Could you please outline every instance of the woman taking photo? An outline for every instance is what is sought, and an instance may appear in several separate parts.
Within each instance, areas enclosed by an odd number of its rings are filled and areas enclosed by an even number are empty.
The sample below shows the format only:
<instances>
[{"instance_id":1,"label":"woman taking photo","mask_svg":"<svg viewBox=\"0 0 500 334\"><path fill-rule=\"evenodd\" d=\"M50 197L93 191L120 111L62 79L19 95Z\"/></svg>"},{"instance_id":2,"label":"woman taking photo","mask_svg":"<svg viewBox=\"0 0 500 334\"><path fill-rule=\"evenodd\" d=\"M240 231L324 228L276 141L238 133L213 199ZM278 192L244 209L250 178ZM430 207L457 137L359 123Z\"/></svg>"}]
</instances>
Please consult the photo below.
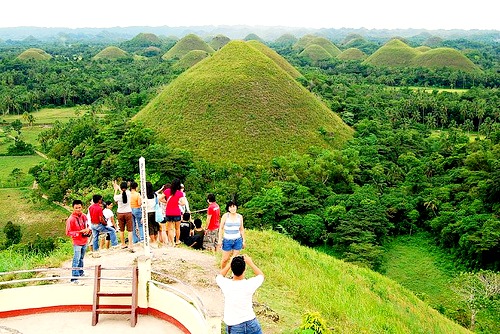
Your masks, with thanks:
<instances>
[{"instance_id":1,"label":"woman taking photo","mask_svg":"<svg viewBox=\"0 0 500 334\"><path fill-rule=\"evenodd\" d=\"M229 201L226 206L226 213L222 216L220 226L219 225L218 247L222 246L222 253L221 268L225 268L226 265L231 256L236 256L240 253L241 249L245 248L245 241L243 219L242 215L237 213L237 204L233 201Z\"/></svg>"},{"instance_id":2,"label":"woman taking photo","mask_svg":"<svg viewBox=\"0 0 500 334\"><path fill-rule=\"evenodd\" d=\"M183 192L181 190L181 183L179 179L174 179L171 184L170 188L167 188L164 192L165 197L161 200L166 204L166 215L168 244L173 247L174 245L175 228L178 224L180 230L181 212L180 206L185 205L184 196ZM180 241L176 239L176 244L180 244Z\"/></svg>"}]
</instances>

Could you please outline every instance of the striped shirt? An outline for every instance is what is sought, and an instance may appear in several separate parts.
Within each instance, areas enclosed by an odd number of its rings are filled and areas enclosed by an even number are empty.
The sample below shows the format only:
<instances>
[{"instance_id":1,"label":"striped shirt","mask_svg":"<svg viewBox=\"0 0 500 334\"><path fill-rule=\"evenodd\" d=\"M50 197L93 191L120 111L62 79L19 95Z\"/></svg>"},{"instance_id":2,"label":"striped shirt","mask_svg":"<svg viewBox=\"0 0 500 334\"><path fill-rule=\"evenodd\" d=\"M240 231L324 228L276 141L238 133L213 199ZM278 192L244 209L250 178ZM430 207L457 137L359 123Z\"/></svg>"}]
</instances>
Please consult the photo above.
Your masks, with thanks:
<instances>
[{"instance_id":1,"label":"striped shirt","mask_svg":"<svg viewBox=\"0 0 500 334\"><path fill-rule=\"evenodd\" d=\"M227 214L227 216L224 227L224 234L223 239L233 240L237 239L241 237L240 230L240 228L242 224L242 217L240 214L236 214L236 217L232 217L232 215L231 214Z\"/></svg>"}]
</instances>

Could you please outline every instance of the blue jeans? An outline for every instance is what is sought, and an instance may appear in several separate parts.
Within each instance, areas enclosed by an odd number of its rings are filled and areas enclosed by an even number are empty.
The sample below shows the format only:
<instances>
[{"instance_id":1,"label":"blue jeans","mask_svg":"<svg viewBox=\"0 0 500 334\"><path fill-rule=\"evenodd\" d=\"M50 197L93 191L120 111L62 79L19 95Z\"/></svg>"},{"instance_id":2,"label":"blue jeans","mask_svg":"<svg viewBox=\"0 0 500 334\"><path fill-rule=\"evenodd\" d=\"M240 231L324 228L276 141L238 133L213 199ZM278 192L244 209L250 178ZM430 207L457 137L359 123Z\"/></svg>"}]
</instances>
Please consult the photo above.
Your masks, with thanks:
<instances>
[{"instance_id":1,"label":"blue jeans","mask_svg":"<svg viewBox=\"0 0 500 334\"><path fill-rule=\"evenodd\" d=\"M83 263L84 256L86 251L87 246L86 244L81 246L77 245L73 245L74 255L72 263L72 277L71 281L75 281L79 277L83 275ZM82 268L82 269L74 269L76 268Z\"/></svg>"},{"instance_id":2,"label":"blue jeans","mask_svg":"<svg viewBox=\"0 0 500 334\"><path fill-rule=\"evenodd\" d=\"M222 250L224 251L241 250L243 246L243 240L240 236L240 238L234 239L226 239L224 238L222 242Z\"/></svg>"},{"instance_id":3,"label":"blue jeans","mask_svg":"<svg viewBox=\"0 0 500 334\"><path fill-rule=\"evenodd\" d=\"M141 242L144 241L144 230L142 220L142 209L140 208L132 208L132 214L133 228L132 239L133 243ZM137 234L137 229L139 232L139 234Z\"/></svg>"},{"instance_id":4,"label":"blue jeans","mask_svg":"<svg viewBox=\"0 0 500 334\"><path fill-rule=\"evenodd\" d=\"M228 334L262 334L262 331L259 323L257 319L255 318L253 319L236 325L230 326L226 326L226 330Z\"/></svg>"},{"instance_id":5,"label":"blue jeans","mask_svg":"<svg viewBox=\"0 0 500 334\"><path fill-rule=\"evenodd\" d=\"M93 224L92 222L91 226L93 237L93 250L98 252L99 248L99 234L102 233L108 233L112 246L114 246L118 245L117 237L116 236L116 232L114 228L106 226L102 224Z\"/></svg>"}]
</instances>

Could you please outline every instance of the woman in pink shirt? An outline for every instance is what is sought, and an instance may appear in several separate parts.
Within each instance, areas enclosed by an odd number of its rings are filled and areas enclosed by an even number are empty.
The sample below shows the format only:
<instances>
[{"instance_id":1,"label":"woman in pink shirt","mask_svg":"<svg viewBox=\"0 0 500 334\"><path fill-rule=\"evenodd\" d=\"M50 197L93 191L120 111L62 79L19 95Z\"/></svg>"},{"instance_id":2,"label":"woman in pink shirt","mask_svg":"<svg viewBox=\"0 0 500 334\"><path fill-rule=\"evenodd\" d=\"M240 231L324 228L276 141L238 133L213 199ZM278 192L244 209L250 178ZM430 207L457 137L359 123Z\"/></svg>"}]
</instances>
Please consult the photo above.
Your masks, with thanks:
<instances>
[{"instance_id":1,"label":"woman in pink shirt","mask_svg":"<svg viewBox=\"0 0 500 334\"><path fill-rule=\"evenodd\" d=\"M174 226L179 225L180 229L181 214L181 210L179 206L185 205L185 200L183 192L181 190L181 183L179 179L174 179L171 184L170 188L167 188L164 192L165 197L161 200L166 204L166 216L167 228L168 244L173 247L174 241L175 231ZM176 239L176 244L180 244L180 241Z\"/></svg>"}]
</instances>

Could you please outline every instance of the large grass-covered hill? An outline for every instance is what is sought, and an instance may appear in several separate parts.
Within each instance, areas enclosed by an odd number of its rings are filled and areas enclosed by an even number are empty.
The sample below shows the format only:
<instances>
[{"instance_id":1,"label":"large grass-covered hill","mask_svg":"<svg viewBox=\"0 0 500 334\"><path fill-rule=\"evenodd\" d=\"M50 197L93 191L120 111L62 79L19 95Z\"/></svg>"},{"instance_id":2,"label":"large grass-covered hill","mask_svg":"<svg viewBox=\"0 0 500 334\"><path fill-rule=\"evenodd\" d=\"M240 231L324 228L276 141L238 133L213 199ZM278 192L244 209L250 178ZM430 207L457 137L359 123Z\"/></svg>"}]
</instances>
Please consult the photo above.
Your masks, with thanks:
<instances>
[{"instance_id":1,"label":"large grass-covered hill","mask_svg":"<svg viewBox=\"0 0 500 334\"><path fill-rule=\"evenodd\" d=\"M45 51L41 49L37 48L29 48L18 55L17 59L22 60L31 60L40 61L49 60L53 57Z\"/></svg>"},{"instance_id":2,"label":"large grass-covered hill","mask_svg":"<svg viewBox=\"0 0 500 334\"><path fill-rule=\"evenodd\" d=\"M472 72L481 70L477 66L464 55L457 50L450 48L446 48L442 47L434 49L430 49L423 47L414 48L399 39L392 39L367 58L364 62L375 66L404 67L451 68L468 72Z\"/></svg>"},{"instance_id":3,"label":"large grass-covered hill","mask_svg":"<svg viewBox=\"0 0 500 334\"><path fill-rule=\"evenodd\" d=\"M228 161L243 163L255 163L262 162L294 150L303 154L310 146L327 147L339 147L352 136L353 130L315 96L302 86L271 58L250 43L242 41L231 41L219 51L189 69L172 82L133 118L158 131L161 140L193 152L194 156L213 162Z\"/></svg>"}]
</instances>

